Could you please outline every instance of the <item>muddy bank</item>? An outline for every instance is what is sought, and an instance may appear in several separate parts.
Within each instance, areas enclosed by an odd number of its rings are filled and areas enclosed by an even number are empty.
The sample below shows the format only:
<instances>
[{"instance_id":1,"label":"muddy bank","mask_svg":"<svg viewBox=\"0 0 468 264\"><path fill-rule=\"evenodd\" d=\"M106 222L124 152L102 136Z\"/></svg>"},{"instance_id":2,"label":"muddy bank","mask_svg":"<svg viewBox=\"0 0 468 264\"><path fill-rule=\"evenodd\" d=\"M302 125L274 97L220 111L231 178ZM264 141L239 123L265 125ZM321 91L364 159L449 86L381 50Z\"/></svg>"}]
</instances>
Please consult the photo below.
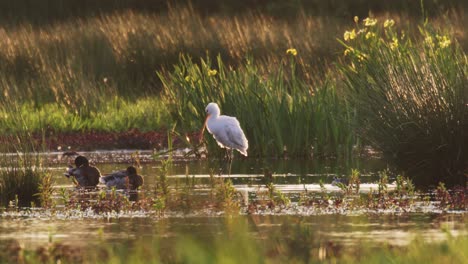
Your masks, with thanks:
<instances>
[{"instance_id":1,"label":"muddy bank","mask_svg":"<svg viewBox=\"0 0 468 264\"><path fill-rule=\"evenodd\" d=\"M68 150L79 151L87 151L99 149L106 149L110 150L119 149L127 149L158 150L167 148L168 137L166 131L153 131L143 132L136 129L122 132L109 132L95 131L61 132L50 130L43 133L35 133L29 136L25 136L23 142L28 140L32 142L34 146L38 146L39 149L45 149L51 151L61 150L64 151ZM18 135L12 135L6 136L0 136L0 143L6 151L14 151L17 146L15 146L18 141ZM172 136L173 146L182 147L184 142L176 136ZM190 139L195 139L195 133L187 135Z\"/></svg>"}]
</instances>

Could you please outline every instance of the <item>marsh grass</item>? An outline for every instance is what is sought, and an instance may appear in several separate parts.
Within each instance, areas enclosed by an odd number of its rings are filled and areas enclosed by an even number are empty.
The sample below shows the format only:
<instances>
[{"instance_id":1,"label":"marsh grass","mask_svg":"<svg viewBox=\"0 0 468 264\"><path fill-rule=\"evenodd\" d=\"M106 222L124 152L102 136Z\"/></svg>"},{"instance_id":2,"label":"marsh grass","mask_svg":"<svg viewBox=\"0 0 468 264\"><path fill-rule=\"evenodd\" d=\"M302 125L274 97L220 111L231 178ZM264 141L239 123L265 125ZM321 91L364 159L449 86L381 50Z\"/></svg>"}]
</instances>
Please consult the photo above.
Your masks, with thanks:
<instances>
[{"instance_id":1,"label":"marsh grass","mask_svg":"<svg viewBox=\"0 0 468 264\"><path fill-rule=\"evenodd\" d=\"M357 110L358 124L363 140L385 154L387 158L412 177L416 184L434 184L441 180L450 184L465 184L466 178L463 172L466 168L467 152L467 101L468 95L466 87L468 72L467 56L454 38L441 32L433 30L429 25L421 25L421 36L408 36L392 27L393 22L379 22L374 25L365 26L366 22L356 24L354 29L345 33L345 49L346 59L340 68L345 77L347 89L346 97L349 103ZM372 18L368 24L376 22Z\"/></svg>"},{"instance_id":2,"label":"marsh grass","mask_svg":"<svg viewBox=\"0 0 468 264\"><path fill-rule=\"evenodd\" d=\"M295 157L329 156L344 158L356 155L353 146L360 146L362 141L382 151L409 175L415 174L416 183L446 181L462 182L467 159L465 150L466 112L466 51L465 16L462 8L449 8L466 3L453 1L444 6L432 1L419 10L421 3L377 4L366 5L366 16L371 6L380 22L392 16L397 23L390 29L379 25L380 31L372 31L376 36L365 38L370 31L359 33L365 26L355 25L358 38L345 44L351 48L346 59L341 59L342 49L336 39L349 24L340 14L351 12L348 2L333 2L341 8L333 10L328 3L307 3L313 7L302 12L302 1L286 4L277 2L249 10L244 5L240 13L200 11L199 5L170 5L159 12L142 12L140 7L130 8L131 2L91 4L65 18L68 8L80 3L55 6L50 10L64 10L60 17L44 23L45 8L38 8L29 17L20 17L0 26L0 134L14 134L27 126L29 132L43 133L49 129L61 131L123 131L134 128L144 130L162 130L174 121L184 133L198 129L203 123L203 109L209 101L217 101L224 113L238 117L250 141L249 155L258 156ZM4 18L27 11L22 3L11 3ZM286 14L291 7L294 15L281 20L273 10ZM207 140L210 153L220 154L213 140ZM21 113L22 123L10 119L15 112ZM434 46L422 44L427 37L432 37ZM444 36L453 43L441 49L441 43L446 43ZM106 5L99 11L91 12L92 7ZM143 4L155 7L160 2ZM405 7L399 12L393 6ZM422 16L412 16L420 11ZM343 79L348 89L343 89ZM425 176L427 171L435 174Z\"/></svg>"},{"instance_id":3,"label":"marsh grass","mask_svg":"<svg viewBox=\"0 0 468 264\"><path fill-rule=\"evenodd\" d=\"M50 200L50 196L46 195L49 193L50 187L46 179L48 178L47 170L43 167L41 158L34 154L27 154L17 153L10 156L3 154L0 158L0 164L1 168L0 173L0 201L3 206L5 206L11 201L17 200L18 204L15 206L24 207L29 206L33 203L39 205L47 206ZM43 193L43 196L36 196L40 193Z\"/></svg>"},{"instance_id":4,"label":"marsh grass","mask_svg":"<svg viewBox=\"0 0 468 264\"><path fill-rule=\"evenodd\" d=\"M103 93L121 95L132 98L157 94L161 87L155 71L177 63L180 52L195 57L203 57L208 50L214 55L219 53L231 62L240 62L245 55L251 53L260 58L273 62L288 48L295 45L304 55L322 53L326 53L328 58L333 54L331 47L338 47L332 38L327 38L325 46L324 40L319 41L313 34L324 35L339 31L338 26L324 19L304 15L291 24L281 22L260 13L253 12L237 17L218 15L204 17L190 6L169 8L167 12L157 15L128 11L91 18L73 20L38 28L28 25L0 28L0 71L6 75L0 80L3 90L2 96L10 100L30 100L40 104L55 101L69 107L75 107L94 103L94 99ZM312 32L302 36L302 41L297 40L296 36L304 31Z\"/></svg>"},{"instance_id":5,"label":"marsh grass","mask_svg":"<svg viewBox=\"0 0 468 264\"><path fill-rule=\"evenodd\" d=\"M283 52L283 62L286 66L270 72L265 72L258 68L251 58L246 58L244 64L237 68L226 65L220 55L214 63L208 58L197 63L188 57L182 56L172 72L166 71L159 73L165 89L165 95L172 117L177 123L182 131L192 131L202 126L205 116L204 107L210 102L217 102L223 114L234 116L239 120L249 141L249 153L253 156L271 156L282 157L350 154L352 147L356 142L349 128L353 118L352 114L338 95L331 81L308 83L296 76L295 72L297 63L294 55ZM212 140L207 140L209 150L217 153L216 143Z\"/></svg>"},{"instance_id":6,"label":"marsh grass","mask_svg":"<svg viewBox=\"0 0 468 264\"><path fill-rule=\"evenodd\" d=\"M26 126L29 131L39 133L46 131L64 132L77 131L98 131L119 132L135 129L146 131L166 129L169 123L169 114L165 111L163 102L157 98L142 98L134 100L129 100L122 97L113 97L109 98L102 98L102 104L94 106L85 105L73 107L56 103L49 103L38 106L30 103L19 104L13 105L5 102L0 109L0 133L4 134L12 134L20 132ZM21 122L17 122L17 115L21 116Z\"/></svg>"},{"instance_id":7,"label":"marsh grass","mask_svg":"<svg viewBox=\"0 0 468 264\"><path fill-rule=\"evenodd\" d=\"M51 110L58 121L48 123L61 129L67 124L65 129L126 129L120 125L105 127L101 121L93 122L90 117L99 113L128 121L117 109L108 109L116 97L123 104L131 104L136 100L150 96L158 98L162 87L161 82L155 72L170 68L178 62L180 53L199 59L206 56L207 50L213 61L219 53L226 64L235 66L244 63L246 54L252 55L256 67L266 70L277 67L284 59L284 51L294 47L298 52L298 76L310 84L313 79L321 79L328 71L329 66L341 49L335 39L348 24L339 16L333 16L333 10L312 8L308 11L321 10L331 16L315 15L311 12L300 12L285 20L269 15L269 11L261 8L243 12L235 16L222 12L204 13L192 5L176 5L162 8L160 12L141 12L141 3L132 8L131 2L106 1L107 5L92 13L90 9L101 4L90 4L77 9L77 13L84 12L84 17L70 12L70 19L59 19L60 23L41 23L31 18L44 16L44 9L39 7L28 15L32 20L10 26L7 22L0 27L0 84L2 101L17 103L20 110L25 102L26 112L32 120L39 112ZM465 20L464 14L449 8L445 11L450 15L450 27L462 43L466 43L463 31ZM135 104L133 109L144 109L159 116L166 109L156 98L152 103L157 109ZM7 8L6 17L25 11L25 5L14 3ZM70 6L81 6L76 2L64 5L51 2L51 10L64 10L62 16L66 15ZM407 25L418 24L403 11L394 15L401 21L408 21ZM439 12L433 19L437 27L447 26ZM151 125L151 129L162 127L165 120ZM417 29L409 27L408 34L413 34ZM145 5L154 6L163 4L159 2ZM380 12L381 17L389 15ZM114 9L118 12L105 12ZM4 108L7 114L10 108Z\"/></svg>"},{"instance_id":8,"label":"marsh grass","mask_svg":"<svg viewBox=\"0 0 468 264\"><path fill-rule=\"evenodd\" d=\"M50 175L39 152L44 149L42 143L32 141L32 134L24 117L19 111L15 111L15 106L7 105L11 107L11 112L8 114L9 122L15 127L19 129L5 138L6 141L0 144L0 150L3 154L0 154L0 204L5 205L14 200L17 200L16 206L22 207L34 205L51 206L52 180Z\"/></svg>"}]
</instances>

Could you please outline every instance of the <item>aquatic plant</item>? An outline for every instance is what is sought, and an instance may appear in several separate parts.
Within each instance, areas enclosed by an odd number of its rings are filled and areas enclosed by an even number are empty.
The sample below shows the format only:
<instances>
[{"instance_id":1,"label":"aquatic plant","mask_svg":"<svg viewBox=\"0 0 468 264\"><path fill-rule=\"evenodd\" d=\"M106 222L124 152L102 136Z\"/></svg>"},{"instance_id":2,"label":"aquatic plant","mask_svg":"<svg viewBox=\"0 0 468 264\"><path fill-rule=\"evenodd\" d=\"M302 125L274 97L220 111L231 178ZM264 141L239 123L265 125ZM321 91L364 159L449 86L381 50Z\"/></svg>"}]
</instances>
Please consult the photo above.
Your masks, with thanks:
<instances>
[{"instance_id":1,"label":"aquatic plant","mask_svg":"<svg viewBox=\"0 0 468 264\"><path fill-rule=\"evenodd\" d=\"M384 170L379 173L378 190L378 194L381 196L386 195L388 192L387 188L388 180L388 170Z\"/></svg>"},{"instance_id":2,"label":"aquatic plant","mask_svg":"<svg viewBox=\"0 0 468 264\"><path fill-rule=\"evenodd\" d=\"M468 198L466 195L466 188L462 186L457 186L451 190L447 189L444 183L440 182L437 187L435 191L435 200L438 201L438 207L444 210L466 210L468 207Z\"/></svg>"},{"instance_id":3,"label":"aquatic plant","mask_svg":"<svg viewBox=\"0 0 468 264\"><path fill-rule=\"evenodd\" d=\"M83 211L90 209L97 214L101 214L115 212L119 212L126 211L132 209L132 204L129 200L128 196L125 193L117 192L114 187L109 193L105 192L105 196L98 195L99 199L95 200L91 199L92 195L91 193L86 194L86 191L78 197L78 199L75 198L69 203L68 208L76 208Z\"/></svg>"},{"instance_id":4,"label":"aquatic plant","mask_svg":"<svg viewBox=\"0 0 468 264\"><path fill-rule=\"evenodd\" d=\"M371 24L355 23L355 35L345 34L345 40L341 42L345 48L343 63L339 64L341 72L344 76L347 89L346 98L350 105L356 109L358 121L356 128L364 142L383 152L385 157L411 178L418 185L435 184L441 180L449 184L465 184L466 178L463 172L466 168L467 152L468 147L466 142L468 127L466 105L467 98L466 81L468 74L468 63L465 52L457 43L454 37L445 32L432 29L430 24L420 25L421 35L410 36L396 29L393 23L387 22L383 25L373 19Z\"/></svg>"},{"instance_id":5,"label":"aquatic plant","mask_svg":"<svg viewBox=\"0 0 468 264\"><path fill-rule=\"evenodd\" d=\"M169 168L172 165L171 160L167 159L169 160L161 160L161 164L158 182L157 181L156 187L157 185L157 192L162 193L160 194L164 197L168 197L169 193L170 193L169 184L167 179L167 175Z\"/></svg>"},{"instance_id":6,"label":"aquatic plant","mask_svg":"<svg viewBox=\"0 0 468 264\"><path fill-rule=\"evenodd\" d=\"M58 194L60 198L60 200L64 205L65 207L69 207L68 206L70 202L71 194L72 191L62 187L63 188L58 189Z\"/></svg>"},{"instance_id":7,"label":"aquatic plant","mask_svg":"<svg viewBox=\"0 0 468 264\"><path fill-rule=\"evenodd\" d=\"M344 195L359 194L360 184L361 183L360 178L360 173L358 169L352 169L351 172L351 176L350 174L348 178L340 179L336 180L336 186L340 188Z\"/></svg>"},{"instance_id":8,"label":"aquatic plant","mask_svg":"<svg viewBox=\"0 0 468 264\"><path fill-rule=\"evenodd\" d=\"M41 207L45 208L49 208L53 206L53 200L52 198L54 191L53 185L55 184L50 173L45 173L45 175L43 175L38 187L38 193L34 194L34 196L38 196Z\"/></svg>"},{"instance_id":9,"label":"aquatic plant","mask_svg":"<svg viewBox=\"0 0 468 264\"><path fill-rule=\"evenodd\" d=\"M37 154L31 153L24 154L20 153L16 153L15 155L9 156L4 154L0 156L0 162L2 169L0 172L0 203L5 207L10 201L17 200L16 206L21 207L30 206L32 202L40 205L39 197L35 194L41 193L43 189L43 202L48 202L50 197L50 182L47 181L48 177L47 171L42 165L42 160Z\"/></svg>"},{"instance_id":10,"label":"aquatic plant","mask_svg":"<svg viewBox=\"0 0 468 264\"><path fill-rule=\"evenodd\" d=\"M396 178L396 193L401 196L406 196L411 197L413 196L415 192L415 188L411 180L411 179L408 178L401 175L398 175Z\"/></svg>"},{"instance_id":11,"label":"aquatic plant","mask_svg":"<svg viewBox=\"0 0 468 264\"><path fill-rule=\"evenodd\" d=\"M277 189L273 183L270 183L266 185L268 197L270 202L269 206L271 207L269 208L274 208L277 206L283 207L288 205L290 204L290 200L285 194L278 190Z\"/></svg>"},{"instance_id":12,"label":"aquatic plant","mask_svg":"<svg viewBox=\"0 0 468 264\"><path fill-rule=\"evenodd\" d=\"M226 64L220 55L214 63L208 57L197 63L188 56L182 56L173 71L163 71L158 73L164 86L165 99L172 117L176 122L181 133L197 130L202 126L205 115L204 108L210 102L217 102L226 114L237 117L249 141L249 156L308 157L315 155L327 155L350 156L352 148L356 143L350 124L354 117L338 94L331 79L307 82L299 77L296 68L297 63L294 56L289 55L279 64L277 69L262 70L251 57L244 58L244 63L235 68ZM208 152L217 154L220 150L216 150L214 141L208 140ZM210 77L209 73L215 66L218 73Z\"/></svg>"},{"instance_id":13,"label":"aquatic plant","mask_svg":"<svg viewBox=\"0 0 468 264\"><path fill-rule=\"evenodd\" d=\"M157 213L159 216L163 216L166 208L166 202L164 198L162 197L156 197L153 202L153 208Z\"/></svg>"},{"instance_id":14,"label":"aquatic plant","mask_svg":"<svg viewBox=\"0 0 468 264\"><path fill-rule=\"evenodd\" d=\"M230 179L225 180L221 178L217 178L214 190L216 207L220 210L225 212L227 214L238 214L240 209L240 203L238 199L238 192L234 187Z\"/></svg>"}]
</instances>

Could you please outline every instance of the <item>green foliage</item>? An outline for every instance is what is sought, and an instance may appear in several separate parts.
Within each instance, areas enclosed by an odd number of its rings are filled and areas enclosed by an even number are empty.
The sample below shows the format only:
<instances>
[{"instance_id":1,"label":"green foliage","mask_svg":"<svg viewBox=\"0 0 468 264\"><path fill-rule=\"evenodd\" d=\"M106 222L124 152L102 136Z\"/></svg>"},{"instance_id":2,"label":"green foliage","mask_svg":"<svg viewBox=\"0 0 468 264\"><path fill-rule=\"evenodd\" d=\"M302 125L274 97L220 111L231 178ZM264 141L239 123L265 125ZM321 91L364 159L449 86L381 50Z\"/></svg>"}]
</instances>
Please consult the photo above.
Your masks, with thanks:
<instances>
[{"instance_id":1,"label":"green foliage","mask_svg":"<svg viewBox=\"0 0 468 264\"><path fill-rule=\"evenodd\" d=\"M236 189L235 189L231 180L225 180L220 178L216 180L214 189L215 199L218 208L228 214L238 214L240 209L240 202L236 199L238 194Z\"/></svg>"},{"instance_id":2,"label":"green foliage","mask_svg":"<svg viewBox=\"0 0 468 264\"><path fill-rule=\"evenodd\" d=\"M136 128L142 131L146 131L158 129L163 129L167 127L169 116L164 108L163 103L159 98L143 98L136 100L129 100L122 97L115 97L111 98L96 94L100 99L95 101L96 105L84 105L78 106L66 105L59 103L49 103L38 106L28 103L21 104L5 103L0 105L0 134L14 133L26 129L33 132L38 132L47 129L66 132L73 131L127 131Z\"/></svg>"},{"instance_id":3,"label":"green foliage","mask_svg":"<svg viewBox=\"0 0 468 264\"><path fill-rule=\"evenodd\" d=\"M70 196L71 191L63 187L58 190L60 199L66 207L70 204L69 203L71 195Z\"/></svg>"},{"instance_id":4,"label":"green foliage","mask_svg":"<svg viewBox=\"0 0 468 264\"><path fill-rule=\"evenodd\" d=\"M388 191L387 189L388 179L388 170L385 170L379 173L378 191L378 194L381 196L386 195Z\"/></svg>"},{"instance_id":5,"label":"green foliage","mask_svg":"<svg viewBox=\"0 0 468 264\"><path fill-rule=\"evenodd\" d=\"M25 154L17 153L12 156L2 155L0 158L0 164L3 169L0 172L0 204L6 206L10 201L17 200L15 205L21 207L30 206L31 202L37 203L42 202L46 207L50 201L50 194L51 188L50 176L48 176L46 169L42 167L41 158L35 154ZM37 194L41 194L39 201Z\"/></svg>"},{"instance_id":6,"label":"green foliage","mask_svg":"<svg viewBox=\"0 0 468 264\"><path fill-rule=\"evenodd\" d=\"M341 191L346 195L356 194L355 195L359 194L360 184L361 184L360 177L360 173L358 169L352 169L352 170L347 183L342 182L338 182L336 185L341 189Z\"/></svg>"},{"instance_id":7,"label":"green foliage","mask_svg":"<svg viewBox=\"0 0 468 264\"><path fill-rule=\"evenodd\" d=\"M34 195L34 196L38 196L39 198L40 205L44 208L49 208L53 206L53 202L52 198L54 190L53 188L54 182L50 173L45 173L47 174L43 175L38 187L39 192L35 194Z\"/></svg>"},{"instance_id":8,"label":"green foliage","mask_svg":"<svg viewBox=\"0 0 468 264\"><path fill-rule=\"evenodd\" d=\"M396 179L396 193L400 195L401 197L404 196L412 197L413 196L415 192L415 188L411 180L411 179L398 175Z\"/></svg>"},{"instance_id":9,"label":"green foliage","mask_svg":"<svg viewBox=\"0 0 468 264\"><path fill-rule=\"evenodd\" d=\"M417 184L435 183L441 180L448 182L464 184L466 178L463 174L467 158L467 135L468 127L466 105L468 98L466 83L468 72L468 63L465 53L452 37L434 31L427 25L421 26L421 36L410 37L395 29L393 20L387 20L383 25L375 19L369 18L362 23L357 22L355 28L344 33L345 59L339 68L344 76L347 89L346 97L351 106L356 108L358 118L357 129L365 142L382 151L398 168L407 172Z\"/></svg>"},{"instance_id":10,"label":"green foliage","mask_svg":"<svg viewBox=\"0 0 468 264\"><path fill-rule=\"evenodd\" d=\"M158 73L164 85L165 98L173 119L177 121L181 130L192 131L202 126L205 115L204 109L209 102L217 102L223 114L237 117L240 122L249 141L249 154L263 156L300 156L349 154L355 141L350 126L353 116L338 95L336 90L331 81L307 83L296 75L296 58L292 53L283 58L287 67L283 68L280 63L279 68L265 72L257 66L251 58L246 58L245 63L236 69L225 64L219 55L215 64L210 59L202 60L197 64L191 59L185 56L181 56L179 64L175 66L172 72L165 71ZM214 141L209 141L208 150L216 150L216 145Z\"/></svg>"}]
</instances>

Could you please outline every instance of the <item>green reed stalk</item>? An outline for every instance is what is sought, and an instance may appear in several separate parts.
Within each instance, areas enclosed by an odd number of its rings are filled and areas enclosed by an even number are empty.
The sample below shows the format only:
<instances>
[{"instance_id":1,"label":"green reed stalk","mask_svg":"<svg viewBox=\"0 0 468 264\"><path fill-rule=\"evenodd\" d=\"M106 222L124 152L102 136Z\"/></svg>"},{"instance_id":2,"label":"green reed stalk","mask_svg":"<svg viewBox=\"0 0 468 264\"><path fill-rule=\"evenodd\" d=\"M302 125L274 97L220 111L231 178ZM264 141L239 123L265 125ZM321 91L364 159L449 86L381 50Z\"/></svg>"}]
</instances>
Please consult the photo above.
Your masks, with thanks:
<instances>
[{"instance_id":1,"label":"green reed stalk","mask_svg":"<svg viewBox=\"0 0 468 264\"><path fill-rule=\"evenodd\" d=\"M278 69L272 69L268 72L261 71L251 58L247 58L242 66L235 68L229 66L218 56L217 61L213 63L210 59L202 60L197 64L186 56L182 56L172 72L164 71L158 73L164 85L165 98L173 119L178 122L179 128L185 131L192 131L201 128L205 115L204 109L209 102L218 102L223 114L237 117L240 122L249 141L249 154L261 156L293 156L336 155L340 153L349 153L355 141L352 132L349 128L353 117L348 113L348 109L338 95L332 81L309 83L298 77L294 71L296 64L295 56L290 54L284 60L285 68L280 65ZM213 140L209 140L209 151L218 151Z\"/></svg>"},{"instance_id":2,"label":"green reed stalk","mask_svg":"<svg viewBox=\"0 0 468 264\"><path fill-rule=\"evenodd\" d=\"M47 194L50 190L49 186L44 185L43 177L47 177L46 169L42 167L40 157L34 154L27 154L17 153L10 156L5 154L0 157L0 164L2 168L0 171L0 204L4 206L17 198L20 207L30 206L31 202L39 205L43 202L47 203L49 202ZM38 199L38 194L44 192L44 196L39 195L39 197L48 199L42 200Z\"/></svg>"},{"instance_id":3,"label":"green reed stalk","mask_svg":"<svg viewBox=\"0 0 468 264\"><path fill-rule=\"evenodd\" d=\"M383 27L379 24L364 26L357 23L354 31L348 31L345 35L346 59L341 65L341 72L344 74L348 91L346 96L351 105L357 109L360 134L365 141L381 151L418 184L432 184L442 181L454 184L465 184L466 178L462 171L466 169L468 128L467 108L468 94L467 84L468 66L466 54L452 37L431 30L428 24L421 28L421 36L417 38L410 38L394 30L392 21L388 20Z\"/></svg>"}]
</instances>

